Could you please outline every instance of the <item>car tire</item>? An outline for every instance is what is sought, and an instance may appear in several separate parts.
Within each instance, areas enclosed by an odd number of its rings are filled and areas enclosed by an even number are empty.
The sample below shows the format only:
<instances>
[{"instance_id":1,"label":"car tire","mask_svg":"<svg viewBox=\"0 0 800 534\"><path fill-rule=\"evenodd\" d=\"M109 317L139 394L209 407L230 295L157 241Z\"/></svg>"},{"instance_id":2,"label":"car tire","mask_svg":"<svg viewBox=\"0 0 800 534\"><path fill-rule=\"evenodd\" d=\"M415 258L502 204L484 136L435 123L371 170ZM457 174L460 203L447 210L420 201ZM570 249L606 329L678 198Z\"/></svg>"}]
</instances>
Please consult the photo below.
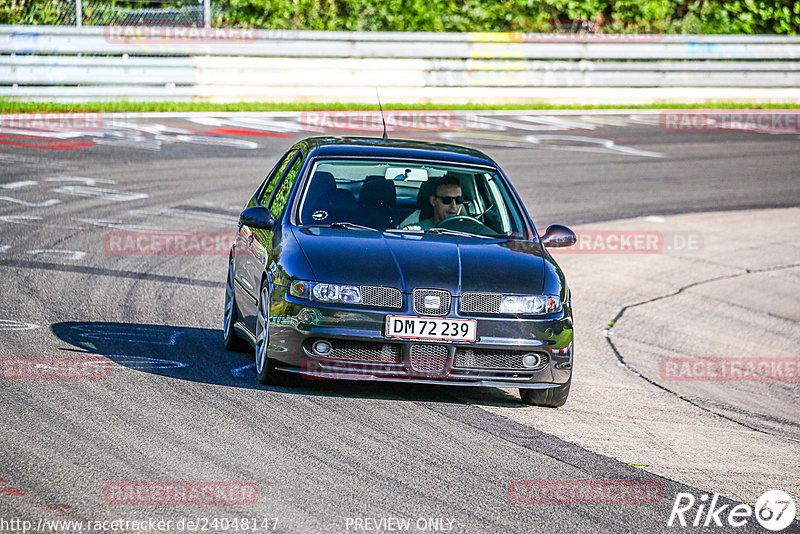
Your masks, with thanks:
<instances>
[{"instance_id":1,"label":"car tire","mask_svg":"<svg viewBox=\"0 0 800 534\"><path fill-rule=\"evenodd\" d=\"M571 377L564 384L554 388L544 389L520 389L520 395L523 403L534 406L551 407L556 408L564 405L568 397L571 383Z\"/></svg>"},{"instance_id":2,"label":"car tire","mask_svg":"<svg viewBox=\"0 0 800 534\"><path fill-rule=\"evenodd\" d=\"M239 319L239 314L235 299L234 282L234 263L230 260L229 265L225 296L223 326L223 336L224 346L228 351L247 352L251 350L251 346L236 333L235 325Z\"/></svg>"},{"instance_id":3,"label":"car tire","mask_svg":"<svg viewBox=\"0 0 800 534\"><path fill-rule=\"evenodd\" d=\"M257 304L255 353L256 371L259 382L265 385L270 385L275 383L275 372L273 360L269 358L268 354L269 336L269 284L266 279L262 283Z\"/></svg>"},{"instance_id":4,"label":"car tire","mask_svg":"<svg viewBox=\"0 0 800 534\"><path fill-rule=\"evenodd\" d=\"M257 376L260 383L264 385L293 385L297 382L292 374L284 373L275 369L275 361L268 356L269 336L269 304L270 300L269 291L269 284L267 280L264 280L259 295L257 311L256 324L255 364Z\"/></svg>"}]
</instances>

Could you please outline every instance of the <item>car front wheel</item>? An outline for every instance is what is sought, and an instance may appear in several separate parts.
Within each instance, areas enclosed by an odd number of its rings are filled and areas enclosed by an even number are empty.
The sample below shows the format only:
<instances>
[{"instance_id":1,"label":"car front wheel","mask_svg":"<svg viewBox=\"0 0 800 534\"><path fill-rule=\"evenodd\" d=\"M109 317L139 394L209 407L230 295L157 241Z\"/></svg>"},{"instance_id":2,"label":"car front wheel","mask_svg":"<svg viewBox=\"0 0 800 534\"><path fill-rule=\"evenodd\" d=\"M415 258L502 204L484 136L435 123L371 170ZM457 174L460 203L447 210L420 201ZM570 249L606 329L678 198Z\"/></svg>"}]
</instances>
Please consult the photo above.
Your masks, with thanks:
<instances>
[{"instance_id":1,"label":"car front wheel","mask_svg":"<svg viewBox=\"0 0 800 534\"><path fill-rule=\"evenodd\" d=\"M520 389L521 400L526 404L535 406L552 407L556 408L564 405L568 397L571 383L571 376L566 383L555 388L541 389Z\"/></svg>"},{"instance_id":2,"label":"car front wheel","mask_svg":"<svg viewBox=\"0 0 800 534\"><path fill-rule=\"evenodd\" d=\"M267 385L275 383L275 376L274 363L268 356L269 334L269 291L268 282L264 281L261 288L257 307L256 330L255 359L257 376L260 383Z\"/></svg>"}]
</instances>

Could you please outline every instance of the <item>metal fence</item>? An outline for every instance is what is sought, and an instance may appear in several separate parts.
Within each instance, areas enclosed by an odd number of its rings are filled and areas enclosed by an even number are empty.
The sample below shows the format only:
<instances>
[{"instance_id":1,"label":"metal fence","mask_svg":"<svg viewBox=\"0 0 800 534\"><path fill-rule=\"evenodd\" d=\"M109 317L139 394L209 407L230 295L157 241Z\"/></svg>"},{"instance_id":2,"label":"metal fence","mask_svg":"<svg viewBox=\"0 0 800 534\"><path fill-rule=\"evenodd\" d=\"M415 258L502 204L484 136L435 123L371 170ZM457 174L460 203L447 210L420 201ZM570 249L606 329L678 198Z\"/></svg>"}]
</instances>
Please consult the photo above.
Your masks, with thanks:
<instances>
[{"instance_id":1,"label":"metal fence","mask_svg":"<svg viewBox=\"0 0 800 534\"><path fill-rule=\"evenodd\" d=\"M279 31L188 27L120 26L95 27L0 26L0 97L19 99L94 100L202 100L226 102L252 100L374 102L376 86L387 102L504 102L515 101L641 103L663 100L673 101L732 100L800 102L800 37L760 36L629 36L480 33L418 33Z\"/></svg>"},{"instance_id":2,"label":"metal fence","mask_svg":"<svg viewBox=\"0 0 800 534\"><path fill-rule=\"evenodd\" d=\"M46 0L39 3L39 9L26 14L20 14L22 24L65 26L104 26L109 25L162 26L186 26L211 27L225 12L223 7L211 4L210 0L127 0L126 4L134 6L123 5L107 0Z\"/></svg>"}]
</instances>

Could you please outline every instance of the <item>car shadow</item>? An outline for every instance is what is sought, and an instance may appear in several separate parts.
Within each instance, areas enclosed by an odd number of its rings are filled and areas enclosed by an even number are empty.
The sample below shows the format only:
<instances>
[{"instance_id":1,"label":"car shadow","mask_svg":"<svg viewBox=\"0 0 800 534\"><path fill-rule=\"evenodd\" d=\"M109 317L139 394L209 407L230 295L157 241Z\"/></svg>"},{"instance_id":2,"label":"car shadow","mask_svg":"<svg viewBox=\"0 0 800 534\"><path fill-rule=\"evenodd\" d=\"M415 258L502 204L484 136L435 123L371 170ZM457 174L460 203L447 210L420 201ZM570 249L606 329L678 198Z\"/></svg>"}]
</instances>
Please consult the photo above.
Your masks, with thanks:
<instances>
[{"instance_id":1,"label":"car shadow","mask_svg":"<svg viewBox=\"0 0 800 534\"><path fill-rule=\"evenodd\" d=\"M148 324L103 322L62 322L51 325L52 333L72 347L61 347L62 351L104 356L119 365L141 372L183 380L247 389L263 389L287 394L381 399L422 402L443 402L459 404L480 404L511 407L525 407L518 398L501 389L381 382L318 379L304 380L290 387L264 386L257 381L252 353L232 352L224 349L221 330L204 328Z\"/></svg>"}]
</instances>

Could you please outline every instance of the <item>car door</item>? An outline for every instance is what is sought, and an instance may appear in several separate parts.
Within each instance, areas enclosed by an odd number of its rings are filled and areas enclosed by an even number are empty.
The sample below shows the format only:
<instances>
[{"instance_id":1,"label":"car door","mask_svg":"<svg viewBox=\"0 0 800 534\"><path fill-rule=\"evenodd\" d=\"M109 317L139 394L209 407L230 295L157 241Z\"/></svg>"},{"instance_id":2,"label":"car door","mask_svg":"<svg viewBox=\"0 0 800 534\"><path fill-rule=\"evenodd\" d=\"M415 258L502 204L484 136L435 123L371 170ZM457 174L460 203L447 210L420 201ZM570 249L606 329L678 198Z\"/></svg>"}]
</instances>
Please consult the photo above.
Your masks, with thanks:
<instances>
[{"instance_id":1,"label":"car door","mask_svg":"<svg viewBox=\"0 0 800 534\"><path fill-rule=\"evenodd\" d=\"M281 244L285 230L282 222L287 205L304 163L304 158L302 152L298 152L280 179L270 197L266 202L271 215L276 222L275 226L271 232L260 230L254 232L255 238L253 242L254 253L266 258L265 263L270 273L271 283L282 268L280 257L282 248Z\"/></svg>"},{"instance_id":2,"label":"car door","mask_svg":"<svg viewBox=\"0 0 800 534\"><path fill-rule=\"evenodd\" d=\"M251 332L255 331L255 316L257 308L257 298L260 287L260 282L264 269L264 258L253 245L257 232L266 232L240 224L236 239L235 256L235 295L242 318L245 324ZM276 184L280 182L281 178L298 153L298 149L290 149L279 161L248 203L246 209L258 205L265 205L271 197Z\"/></svg>"}]
</instances>

